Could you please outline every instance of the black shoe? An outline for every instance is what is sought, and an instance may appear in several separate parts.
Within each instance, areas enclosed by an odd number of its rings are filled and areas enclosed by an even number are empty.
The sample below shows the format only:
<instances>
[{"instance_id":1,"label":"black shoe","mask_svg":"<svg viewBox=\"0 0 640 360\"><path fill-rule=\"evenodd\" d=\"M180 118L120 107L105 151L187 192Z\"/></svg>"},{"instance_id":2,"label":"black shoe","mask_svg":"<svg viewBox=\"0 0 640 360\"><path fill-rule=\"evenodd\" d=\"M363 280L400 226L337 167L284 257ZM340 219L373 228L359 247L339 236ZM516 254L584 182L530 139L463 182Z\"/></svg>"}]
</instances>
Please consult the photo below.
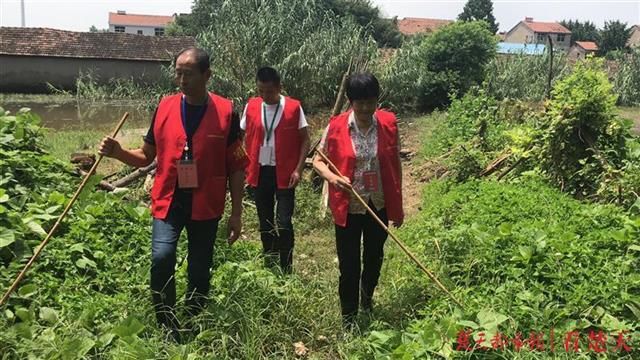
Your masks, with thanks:
<instances>
[{"instance_id":1,"label":"black shoe","mask_svg":"<svg viewBox=\"0 0 640 360\"><path fill-rule=\"evenodd\" d=\"M373 312L373 305L372 296L365 294L363 290L360 293L360 306L362 310L366 312L371 313Z\"/></svg>"},{"instance_id":2,"label":"black shoe","mask_svg":"<svg viewBox=\"0 0 640 360\"><path fill-rule=\"evenodd\" d=\"M350 330L354 329L357 323L357 311L349 313L345 314L342 315L342 317L343 327L348 330Z\"/></svg>"}]
</instances>

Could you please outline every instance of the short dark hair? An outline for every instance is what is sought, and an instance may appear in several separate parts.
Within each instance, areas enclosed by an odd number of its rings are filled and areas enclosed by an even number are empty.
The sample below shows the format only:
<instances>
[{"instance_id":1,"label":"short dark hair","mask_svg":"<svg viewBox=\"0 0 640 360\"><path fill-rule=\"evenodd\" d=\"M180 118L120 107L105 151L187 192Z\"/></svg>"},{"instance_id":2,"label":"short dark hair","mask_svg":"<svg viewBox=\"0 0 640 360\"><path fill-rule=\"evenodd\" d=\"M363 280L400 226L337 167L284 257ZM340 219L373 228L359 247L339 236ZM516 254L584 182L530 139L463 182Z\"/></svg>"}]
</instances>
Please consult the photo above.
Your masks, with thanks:
<instances>
[{"instance_id":1,"label":"short dark hair","mask_svg":"<svg viewBox=\"0 0 640 360\"><path fill-rule=\"evenodd\" d=\"M376 77L369 72L360 72L362 73L357 73L350 76L347 85L346 94L347 92L347 97L350 101L357 100L362 100L374 98L378 98L380 94L380 86Z\"/></svg>"},{"instance_id":2,"label":"short dark hair","mask_svg":"<svg viewBox=\"0 0 640 360\"><path fill-rule=\"evenodd\" d=\"M261 82L264 83L268 83L270 82L276 85L279 85L281 80L279 74L274 68L266 66L262 67L257 71L256 76L256 80Z\"/></svg>"},{"instance_id":3,"label":"short dark hair","mask_svg":"<svg viewBox=\"0 0 640 360\"><path fill-rule=\"evenodd\" d=\"M179 53L177 53L174 59L174 64L177 63L177 59L183 54L189 52L194 54L199 70L203 73L210 68L210 58L208 53L204 49L192 46L190 46L181 50Z\"/></svg>"}]
</instances>

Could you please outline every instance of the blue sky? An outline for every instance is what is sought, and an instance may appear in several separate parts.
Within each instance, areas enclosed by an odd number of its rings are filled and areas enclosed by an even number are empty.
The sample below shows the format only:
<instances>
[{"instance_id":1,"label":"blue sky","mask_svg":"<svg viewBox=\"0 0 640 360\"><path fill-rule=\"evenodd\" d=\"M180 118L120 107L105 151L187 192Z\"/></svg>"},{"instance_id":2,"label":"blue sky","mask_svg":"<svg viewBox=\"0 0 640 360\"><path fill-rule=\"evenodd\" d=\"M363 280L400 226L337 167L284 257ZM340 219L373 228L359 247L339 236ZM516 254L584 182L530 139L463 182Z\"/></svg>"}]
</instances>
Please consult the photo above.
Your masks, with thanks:
<instances>
[{"instance_id":1,"label":"blue sky","mask_svg":"<svg viewBox=\"0 0 640 360\"><path fill-rule=\"evenodd\" d=\"M125 10L130 13L169 15L175 13L190 12L192 0L131 0L127 1L109 0L25 0L26 18L26 25L30 27L48 27L68 30L87 31L92 24L101 29L108 27L108 11ZM494 13L499 23L500 30L508 30L527 15L539 21L551 21L567 19L591 20L599 26L603 25L605 20L619 19L630 24L640 24L640 0L600 0L596 1L586 0L579 1L575 0L494 0ZM454 19L464 6L465 0L375 0L371 1L380 7L386 16L411 17L424 17ZM20 26L20 0L0 0L0 26Z\"/></svg>"}]
</instances>

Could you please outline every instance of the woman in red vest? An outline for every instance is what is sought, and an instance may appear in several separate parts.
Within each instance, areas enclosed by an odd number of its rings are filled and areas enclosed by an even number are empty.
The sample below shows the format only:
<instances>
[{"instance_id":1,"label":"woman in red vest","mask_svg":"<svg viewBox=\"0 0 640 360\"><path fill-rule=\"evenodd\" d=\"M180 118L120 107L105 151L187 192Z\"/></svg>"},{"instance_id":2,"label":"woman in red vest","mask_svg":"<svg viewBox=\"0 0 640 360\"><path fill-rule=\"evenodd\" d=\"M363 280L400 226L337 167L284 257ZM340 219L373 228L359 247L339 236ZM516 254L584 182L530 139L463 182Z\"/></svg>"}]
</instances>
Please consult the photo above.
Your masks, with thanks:
<instances>
[{"instance_id":1,"label":"woman in red vest","mask_svg":"<svg viewBox=\"0 0 640 360\"><path fill-rule=\"evenodd\" d=\"M315 170L329 183L329 204L335 224L336 244L340 270L339 293L343 319L346 325L354 324L359 306L365 311L372 312L372 297L378 281L383 260L383 248L388 234L348 190L350 186L363 198L385 224L390 221L396 226L401 226L404 216L402 205L402 174L399 153L399 138L395 114L377 108L380 91L378 80L371 73L359 73L350 77L347 86L347 95L352 109L332 118L323 136L320 146L328 157L345 177L341 177L331 171L321 157L317 155L313 162ZM361 238L363 247L361 262Z\"/></svg>"},{"instance_id":2,"label":"woman in red vest","mask_svg":"<svg viewBox=\"0 0 640 360\"><path fill-rule=\"evenodd\" d=\"M153 218L151 249L151 281L152 297L158 322L169 328L175 339L179 341L179 326L174 309L176 300L175 271L177 242L184 227L188 231L188 283L186 297L189 312L196 313L202 309L208 293L214 246L219 221L224 211L226 190L229 182L232 204L228 227L230 234L228 240L230 244L236 241L240 235L244 172L247 161L240 137L238 116L233 119L231 101L207 91L207 83L211 75L208 55L203 49L187 48L176 55L175 68L175 79L182 92L164 97L159 104L141 149L123 149L115 138L106 137L101 144L100 153L117 159L131 166L144 168L157 158L157 170L151 194L151 210Z\"/></svg>"},{"instance_id":3,"label":"woman in red vest","mask_svg":"<svg viewBox=\"0 0 640 360\"><path fill-rule=\"evenodd\" d=\"M249 99L239 127L246 132L245 142L249 160L246 175L246 183L255 189L255 201L259 219L261 239L266 262L270 266L278 261L283 272L290 273L292 265L294 241L294 231L292 222L295 200L295 188L299 182L310 143L305 116L299 101L290 97L282 96L280 77L276 70L270 67L263 67L257 71L256 82L259 97ZM276 209L274 219L274 205Z\"/></svg>"}]
</instances>

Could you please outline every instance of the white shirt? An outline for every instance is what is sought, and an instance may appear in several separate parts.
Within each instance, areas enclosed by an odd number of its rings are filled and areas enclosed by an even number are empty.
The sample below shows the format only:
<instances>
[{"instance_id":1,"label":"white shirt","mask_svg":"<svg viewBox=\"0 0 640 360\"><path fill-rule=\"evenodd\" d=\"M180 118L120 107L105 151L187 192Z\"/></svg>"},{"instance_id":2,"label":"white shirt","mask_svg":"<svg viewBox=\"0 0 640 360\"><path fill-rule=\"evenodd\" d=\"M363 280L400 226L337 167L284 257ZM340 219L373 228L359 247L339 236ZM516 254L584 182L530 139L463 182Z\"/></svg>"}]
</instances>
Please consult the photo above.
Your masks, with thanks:
<instances>
[{"instance_id":1,"label":"white shirt","mask_svg":"<svg viewBox=\"0 0 640 360\"><path fill-rule=\"evenodd\" d=\"M263 146L270 146L274 149L271 153L271 158L269 162L265 163L261 163L261 165L270 166L276 166L276 153L275 146L276 142L275 139L276 135L275 131L280 122L285 104L285 97L280 95L280 103L278 109L278 104L273 104L271 105L264 103L263 104L265 111L261 111L260 118L260 123L263 128L265 121L263 118L266 112L267 121L267 125L270 126L277 107L279 112L275 116L273 127L273 131L268 142L267 140L267 132L264 128L264 135ZM302 107L300 105L300 116L298 124L298 130L308 126ZM246 118L247 104L245 106L240 123L240 128L244 131L246 131Z\"/></svg>"}]
</instances>

